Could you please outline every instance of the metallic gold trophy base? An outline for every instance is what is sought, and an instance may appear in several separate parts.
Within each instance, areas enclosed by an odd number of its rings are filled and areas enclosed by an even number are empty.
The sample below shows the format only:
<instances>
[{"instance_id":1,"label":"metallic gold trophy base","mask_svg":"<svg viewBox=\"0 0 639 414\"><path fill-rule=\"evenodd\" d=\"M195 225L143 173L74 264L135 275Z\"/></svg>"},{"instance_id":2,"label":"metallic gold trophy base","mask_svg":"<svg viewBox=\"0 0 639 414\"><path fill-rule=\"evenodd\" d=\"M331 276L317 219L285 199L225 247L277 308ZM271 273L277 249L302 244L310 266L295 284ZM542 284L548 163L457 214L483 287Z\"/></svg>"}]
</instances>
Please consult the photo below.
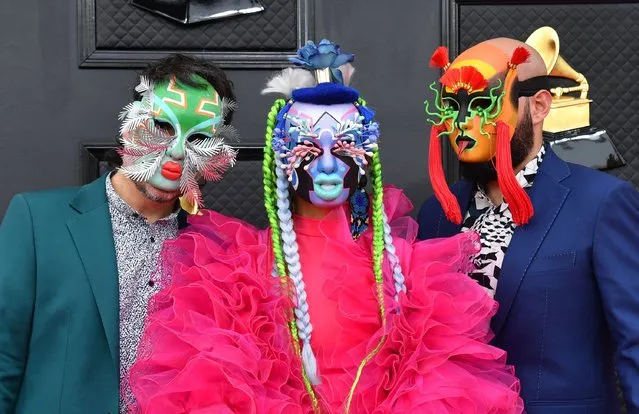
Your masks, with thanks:
<instances>
[{"instance_id":1,"label":"metallic gold trophy base","mask_svg":"<svg viewBox=\"0 0 639 414\"><path fill-rule=\"evenodd\" d=\"M580 98L566 97L559 98L554 98L551 104L551 108L543 127L544 131L554 133L590 126L590 104L593 100Z\"/></svg>"},{"instance_id":2,"label":"metallic gold trophy base","mask_svg":"<svg viewBox=\"0 0 639 414\"><path fill-rule=\"evenodd\" d=\"M555 87L550 90L553 96L550 111L543 125L544 137L550 144L559 157L566 161L601 170L609 170L626 165L625 161L613 143L605 130L590 126L590 105L591 101L588 97L589 85L586 77L571 67L559 54L559 38L557 32L552 28L547 26L538 29L529 36L525 43L534 48L541 56L545 63L548 76L564 78L574 81L578 85L570 87ZM579 92L579 96L571 96L567 94Z\"/></svg>"}]
</instances>

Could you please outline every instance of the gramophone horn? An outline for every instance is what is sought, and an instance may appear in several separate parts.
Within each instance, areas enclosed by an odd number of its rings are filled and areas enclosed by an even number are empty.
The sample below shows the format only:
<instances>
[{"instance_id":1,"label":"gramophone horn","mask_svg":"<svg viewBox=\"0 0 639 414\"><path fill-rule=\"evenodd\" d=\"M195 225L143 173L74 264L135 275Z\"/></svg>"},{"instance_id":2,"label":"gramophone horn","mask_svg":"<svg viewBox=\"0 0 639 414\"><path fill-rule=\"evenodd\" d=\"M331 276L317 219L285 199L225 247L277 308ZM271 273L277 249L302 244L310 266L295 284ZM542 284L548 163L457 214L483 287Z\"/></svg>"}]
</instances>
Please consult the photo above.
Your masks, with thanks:
<instances>
[{"instance_id":1,"label":"gramophone horn","mask_svg":"<svg viewBox=\"0 0 639 414\"><path fill-rule=\"evenodd\" d=\"M541 56L545 64L548 76L552 76L570 79L581 85L570 88L553 88L552 92L558 97L565 93L580 91L582 99L586 99L589 87L585 76L571 67L559 53L560 49L559 37L556 31L549 26L545 26L538 29L529 36L525 43L534 48Z\"/></svg>"},{"instance_id":2,"label":"gramophone horn","mask_svg":"<svg viewBox=\"0 0 639 414\"><path fill-rule=\"evenodd\" d=\"M556 31L552 27L546 26L538 29L531 34L525 42L527 44L535 49L541 56L546 66L547 72L549 75L555 66L559 56L559 48L560 46L559 37Z\"/></svg>"}]
</instances>

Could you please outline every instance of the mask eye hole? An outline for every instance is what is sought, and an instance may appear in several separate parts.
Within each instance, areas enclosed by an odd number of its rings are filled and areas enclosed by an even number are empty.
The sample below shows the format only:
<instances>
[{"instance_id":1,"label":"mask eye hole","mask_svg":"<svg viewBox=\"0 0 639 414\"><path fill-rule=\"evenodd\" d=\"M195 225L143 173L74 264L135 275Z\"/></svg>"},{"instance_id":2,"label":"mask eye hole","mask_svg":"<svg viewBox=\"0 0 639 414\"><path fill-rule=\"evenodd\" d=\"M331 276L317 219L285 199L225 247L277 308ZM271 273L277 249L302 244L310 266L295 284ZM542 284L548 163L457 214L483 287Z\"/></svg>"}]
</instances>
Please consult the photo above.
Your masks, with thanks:
<instances>
[{"instance_id":1,"label":"mask eye hole","mask_svg":"<svg viewBox=\"0 0 639 414\"><path fill-rule=\"evenodd\" d=\"M165 121L154 119L154 122L155 128L159 130L168 136L174 136L175 134L175 130L173 126L169 123Z\"/></svg>"},{"instance_id":2,"label":"mask eye hole","mask_svg":"<svg viewBox=\"0 0 639 414\"><path fill-rule=\"evenodd\" d=\"M305 143L300 143L295 147L293 151L295 151L297 156L302 159L300 165L303 166L309 164L315 158L323 155L324 151L323 151L322 147L315 142L311 140L306 140Z\"/></svg>"},{"instance_id":3,"label":"mask eye hole","mask_svg":"<svg viewBox=\"0 0 639 414\"><path fill-rule=\"evenodd\" d=\"M319 154L320 156L323 152L323 150L322 148L318 143L313 140L307 140L308 144L298 144L298 146L308 147L309 148L313 148L320 153Z\"/></svg>"},{"instance_id":4,"label":"mask eye hole","mask_svg":"<svg viewBox=\"0 0 639 414\"><path fill-rule=\"evenodd\" d=\"M480 98L482 97L473 99L471 109L477 111L481 111L486 110L490 107L492 102L490 98Z\"/></svg>"},{"instance_id":5,"label":"mask eye hole","mask_svg":"<svg viewBox=\"0 0 639 414\"><path fill-rule=\"evenodd\" d=\"M340 137L339 140L340 141L343 143L354 143L355 141L352 137L347 135L347 136Z\"/></svg>"},{"instance_id":6,"label":"mask eye hole","mask_svg":"<svg viewBox=\"0 0 639 414\"><path fill-rule=\"evenodd\" d=\"M331 149L331 153L336 156L349 156L348 154L344 152L344 150L342 146L345 144L353 144L355 141L349 138L345 137L346 138L341 138L335 142L335 143Z\"/></svg>"},{"instance_id":7,"label":"mask eye hole","mask_svg":"<svg viewBox=\"0 0 639 414\"><path fill-rule=\"evenodd\" d=\"M459 111L459 105L456 100L455 100L451 98L443 98L442 101L442 108L447 112L454 112Z\"/></svg>"},{"instance_id":8,"label":"mask eye hole","mask_svg":"<svg viewBox=\"0 0 639 414\"><path fill-rule=\"evenodd\" d=\"M193 134L188 137L187 140L190 143L198 142L202 142L208 138L210 138L205 135L201 134Z\"/></svg>"}]
</instances>

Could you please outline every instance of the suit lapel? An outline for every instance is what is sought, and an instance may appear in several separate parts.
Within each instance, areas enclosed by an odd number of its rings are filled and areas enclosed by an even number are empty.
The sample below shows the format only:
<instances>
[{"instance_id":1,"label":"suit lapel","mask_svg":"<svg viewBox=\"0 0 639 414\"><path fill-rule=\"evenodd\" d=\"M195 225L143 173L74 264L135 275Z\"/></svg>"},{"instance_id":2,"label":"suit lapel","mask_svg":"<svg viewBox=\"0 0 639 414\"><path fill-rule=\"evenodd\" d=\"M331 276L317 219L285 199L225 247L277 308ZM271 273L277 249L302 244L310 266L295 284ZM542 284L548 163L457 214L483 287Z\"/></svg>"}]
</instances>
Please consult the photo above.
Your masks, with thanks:
<instances>
[{"instance_id":1,"label":"suit lapel","mask_svg":"<svg viewBox=\"0 0 639 414\"><path fill-rule=\"evenodd\" d=\"M534 216L527 225L516 228L505 256L495 294L495 298L499 304L498 312L492 320L492 328L496 336L501 331L513 304L520 286L526 275L528 269L561 209L569 193L569 189L559 183L571 173L567 164L556 156L547 145L546 154L529 194L534 208Z\"/></svg>"},{"instance_id":2,"label":"suit lapel","mask_svg":"<svg viewBox=\"0 0 639 414\"><path fill-rule=\"evenodd\" d=\"M461 209L462 215L462 220L468 210L473 195L473 191L474 185L470 182L466 180L462 180L458 182L458 188L454 192L458 200Z\"/></svg>"},{"instance_id":3,"label":"suit lapel","mask_svg":"<svg viewBox=\"0 0 639 414\"><path fill-rule=\"evenodd\" d=\"M91 286L104 328L111 355L117 370L119 366L119 299L117 266L111 220L106 194L105 183L105 176L83 187L72 203L72 207L81 213L67 220L67 225L75 244Z\"/></svg>"}]
</instances>

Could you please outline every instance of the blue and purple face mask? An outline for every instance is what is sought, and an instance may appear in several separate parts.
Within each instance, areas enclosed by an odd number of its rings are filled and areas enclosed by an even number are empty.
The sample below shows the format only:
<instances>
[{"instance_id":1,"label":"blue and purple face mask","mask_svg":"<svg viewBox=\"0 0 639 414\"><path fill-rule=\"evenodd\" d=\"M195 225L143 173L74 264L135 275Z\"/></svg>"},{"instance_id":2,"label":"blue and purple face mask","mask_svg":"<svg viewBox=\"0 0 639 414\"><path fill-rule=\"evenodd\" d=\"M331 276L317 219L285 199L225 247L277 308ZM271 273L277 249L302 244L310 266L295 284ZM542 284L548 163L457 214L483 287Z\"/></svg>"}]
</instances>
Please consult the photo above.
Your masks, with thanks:
<instances>
[{"instance_id":1,"label":"blue and purple face mask","mask_svg":"<svg viewBox=\"0 0 639 414\"><path fill-rule=\"evenodd\" d=\"M357 106L351 103L327 105L319 105L308 103L294 102L286 113L280 128L276 129L273 147L276 153L282 160L282 165L296 194L316 206L329 208L344 204L357 188L361 176L365 174L369 156L373 155L372 151L377 148L378 126L376 122L366 123Z\"/></svg>"}]
</instances>

